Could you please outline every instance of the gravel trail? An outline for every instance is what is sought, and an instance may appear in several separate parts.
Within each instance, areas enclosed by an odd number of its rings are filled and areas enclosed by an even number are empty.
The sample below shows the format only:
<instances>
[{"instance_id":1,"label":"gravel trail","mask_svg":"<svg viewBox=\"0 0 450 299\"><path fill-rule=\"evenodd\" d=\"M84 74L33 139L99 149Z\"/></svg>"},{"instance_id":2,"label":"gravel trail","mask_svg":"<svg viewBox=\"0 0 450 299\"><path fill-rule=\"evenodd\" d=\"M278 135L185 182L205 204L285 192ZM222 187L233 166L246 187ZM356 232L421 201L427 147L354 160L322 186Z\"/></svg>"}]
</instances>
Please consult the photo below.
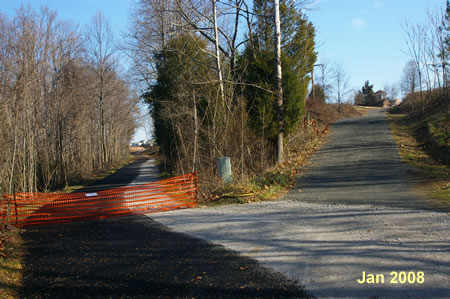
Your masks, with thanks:
<instances>
[{"instance_id":1,"label":"gravel trail","mask_svg":"<svg viewBox=\"0 0 450 299\"><path fill-rule=\"evenodd\" d=\"M312 159L304 176L299 179L296 188L292 190L280 201L199 209L181 210L149 215L153 219L167 226L172 230L210 241L240 252L245 256L253 258L270 268L300 282L316 297L450 297L450 224L448 211L443 207L433 206L425 199L412 192L412 183L408 176L408 169L400 160L383 112L376 110L361 118L344 120L335 124L325 145ZM410 273L410 280L424 272L424 283L400 280L397 284L392 283L394 276L393 271ZM378 283L357 283L363 274L383 274L384 281L379 277Z\"/></svg>"},{"instance_id":2,"label":"gravel trail","mask_svg":"<svg viewBox=\"0 0 450 299\"><path fill-rule=\"evenodd\" d=\"M24 270L23 285L19 291L21 298L190 298L300 298L309 296L296 282L279 273L263 267L254 260L240 255L236 252L200 239L171 231L165 226L143 215L51 225L27 228L22 232L27 250L23 265ZM157 179L157 170L153 161L140 154L137 161L121 169L114 174L82 190L86 192L93 192L110 188L144 183Z\"/></svg>"}]
</instances>

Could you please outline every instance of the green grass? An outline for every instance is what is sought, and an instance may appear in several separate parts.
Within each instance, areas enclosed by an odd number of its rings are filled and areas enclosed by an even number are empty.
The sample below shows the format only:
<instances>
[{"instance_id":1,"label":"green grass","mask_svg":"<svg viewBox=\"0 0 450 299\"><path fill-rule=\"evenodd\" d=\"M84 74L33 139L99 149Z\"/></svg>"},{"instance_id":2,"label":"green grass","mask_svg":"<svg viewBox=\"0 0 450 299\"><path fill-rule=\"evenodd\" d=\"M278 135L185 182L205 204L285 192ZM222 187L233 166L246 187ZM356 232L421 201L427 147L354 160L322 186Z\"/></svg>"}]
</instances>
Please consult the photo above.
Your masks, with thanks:
<instances>
[{"instance_id":1,"label":"green grass","mask_svg":"<svg viewBox=\"0 0 450 299\"><path fill-rule=\"evenodd\" d=\"M431 187L428 192L430 193L432 197L442 202L450 203L450 186L449 184L443 185L445 184L435 184L437 185Z\"/></svg>"},{"instance_id":2,"label":"green grass","mask_svg":"<svg viewBox=\"0 0 450 299\"><path fill-rule=\"evenodd\" d=\"M60 191L67 193L75 192L98 181L103 179L108 176L115 173L120 169L125 166L135 161L136 157L130 154L127 159L126 159L114 167L106 171L99 172L97 173L90 179L83 180L83 181L76 185L67 186L67 187Z\"/></svg>"},{"instance_id":3,"label":"green grass","mask_svg":"<svg viewBox=\"0 0 450 299\"><path fill-rule=\"evenodd\" d=\"M450 206L450 190L449 186L450 180L450 167L444 162L449 160L446 156L444 147L448 141L448 132L447 116L442 116L432 119L417 117L411 117L407 114L397 113L388 113L389 124L395 140L397 144L401 158L413 168L422 182L419 187L431 198L442 204Z\"/></svg>"},{"instance_id":4,"label":"green grass","mask_svg":"<svg viewBox=\"0 0 450 299\"><path fill-rule=\"evenodd\" d=\"M450 114L446 114L448 115L441 115L436 119L433 120L429 122L428 128L429 134L432 138L434 140L435 146L440 147L449 146L450 140Z\"/></svg>"}]
</instances>

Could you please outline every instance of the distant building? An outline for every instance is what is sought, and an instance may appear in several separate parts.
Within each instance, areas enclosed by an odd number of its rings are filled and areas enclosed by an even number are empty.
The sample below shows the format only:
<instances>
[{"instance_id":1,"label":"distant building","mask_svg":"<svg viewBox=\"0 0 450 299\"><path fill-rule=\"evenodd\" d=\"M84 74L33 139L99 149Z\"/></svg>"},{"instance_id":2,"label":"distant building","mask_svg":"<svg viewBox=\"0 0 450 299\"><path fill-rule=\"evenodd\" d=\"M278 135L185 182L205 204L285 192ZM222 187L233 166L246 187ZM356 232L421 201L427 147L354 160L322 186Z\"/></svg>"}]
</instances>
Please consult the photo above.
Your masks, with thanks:
<instances>
[{"instance_id":1,"label":"distant building","mask_svg":"<svg viewBox=\"0 0 450 299\"><path fill-rule=\"evenodd\" d=\"M382 90L378 90L375 94L375 95L377 99L377 101L382 101L386 100L387 93L386 92Z\"/></svg>"},{"instance_id":2,"label":"distant building","mask_svg":"<svg viewBox=\"0 0 450 299\"><path fill-rule=\"evenodd\" d=\"M384 100L383 103L383 108L388 108L398 106L401 102L401 100L397 98L398 99L392 100Z\"/></svg>"},{"instance_id":3,"label":"distant building","mask_svg":"<svg viewBox=\"0 0 450 299\"><path fill-rule=\"evenodd\" d=\"M146 140L144 145L147 149L147 147L152 147L154 144L153 140Z\"/></svg>"}]
</instances>

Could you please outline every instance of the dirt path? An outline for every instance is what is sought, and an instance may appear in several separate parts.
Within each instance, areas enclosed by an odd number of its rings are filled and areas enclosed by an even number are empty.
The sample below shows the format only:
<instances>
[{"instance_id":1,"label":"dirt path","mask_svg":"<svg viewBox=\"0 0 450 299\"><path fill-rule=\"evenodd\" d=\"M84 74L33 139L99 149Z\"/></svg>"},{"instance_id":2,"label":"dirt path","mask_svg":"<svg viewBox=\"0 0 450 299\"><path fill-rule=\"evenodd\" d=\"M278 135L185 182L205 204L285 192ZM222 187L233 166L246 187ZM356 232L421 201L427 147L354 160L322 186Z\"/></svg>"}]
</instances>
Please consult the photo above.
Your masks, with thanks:
<instances>
[{"instance_id":1,"label":"dirt path","mask_svg":"<svg viewBox=\"0 0 450 299\"><path fill-rule=\"evenodd\" d=\"M307 294L293 281L278 273L264 268L254 260L241 256L236 252L184 234L177 233L143 215L45 226L26 229L23 235L28 253L24 258L24 285L20 292L20 298L157 298L161 297L202 298L258 297L271 298L302 297ZM143 183L156 179L157 170L152 160L142 157L135 162L125 167L106 179L83 190L89 192L121 186Z\"/></svg>"},{"instance_id":2,"label":"dirt path","mask_svg":"<svg viewBox=\"0 0 450 299\"><path fill-rule=\"evenodd\" d=\"M325 145L313 158L305 174L294 189L281 201L255 204L169 212L150 216L155 220L168 226L175 231L187 233L238 251L291 278L299 281L314 295L320 297L448 297L450 293L450 227L449 214L430 207L426 199L416 196L412 191L412 184L408 178L408 169L400 160L382 111L376 110L361 118L345 120L335 124ZM358 283L363 273L378 275L378 283ZM402 279L395 284L393 272L409 274L411 283Z\"/></svg>"}]
</instances>

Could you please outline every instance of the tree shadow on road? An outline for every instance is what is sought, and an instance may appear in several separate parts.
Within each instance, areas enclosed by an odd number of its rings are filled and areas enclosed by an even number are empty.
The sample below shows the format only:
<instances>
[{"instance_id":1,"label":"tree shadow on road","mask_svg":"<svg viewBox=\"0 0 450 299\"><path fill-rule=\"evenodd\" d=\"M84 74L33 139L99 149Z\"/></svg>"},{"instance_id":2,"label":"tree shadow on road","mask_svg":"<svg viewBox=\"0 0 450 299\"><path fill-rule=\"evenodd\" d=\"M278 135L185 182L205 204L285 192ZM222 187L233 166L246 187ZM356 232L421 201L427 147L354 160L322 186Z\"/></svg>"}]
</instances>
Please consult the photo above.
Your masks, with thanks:
<instances>
[{"instance_id":1,"label":"tree shadow on road","mask_svg":"<svg viewBox=\"0 0 450 299\"><path fill-rule=\"evenodd\" d=\"M137 215L120 218L69 223L62 225L51 225L27 229L24 235L28 249L28 254L25 259L24 285L20 293L21 297L41 297L45 298L66 297L164 297L246 297L291 298L308 296L303 289L294 282L277 273L261 267L253 260L239 256L236 252L230 251L222 247L182 234L169 231L166 227L142 215Z\"/></svg>"},{"instance_id":2,"label":"tree shadow on road","mask_svg":"<svg viewBox=\"0 0 450 299\"><path fill-rule=\"evenodd\" d=\"M24 258L24 269L23 286L20 291L20 297L64 298L97 297L207 297L211 298L236 297L295 298L308 296L306 292L295 282L278 273L265 269L252 259L242 257L237 253L199 239L175 232L143 215L133 215L125 217L47 225L28 228L23 233L27 254ZM123 186L156 177L154 166L146 166L146 159L140 159L101 181L76 192L94 192Z\"/></svg>"}]
</instances>

